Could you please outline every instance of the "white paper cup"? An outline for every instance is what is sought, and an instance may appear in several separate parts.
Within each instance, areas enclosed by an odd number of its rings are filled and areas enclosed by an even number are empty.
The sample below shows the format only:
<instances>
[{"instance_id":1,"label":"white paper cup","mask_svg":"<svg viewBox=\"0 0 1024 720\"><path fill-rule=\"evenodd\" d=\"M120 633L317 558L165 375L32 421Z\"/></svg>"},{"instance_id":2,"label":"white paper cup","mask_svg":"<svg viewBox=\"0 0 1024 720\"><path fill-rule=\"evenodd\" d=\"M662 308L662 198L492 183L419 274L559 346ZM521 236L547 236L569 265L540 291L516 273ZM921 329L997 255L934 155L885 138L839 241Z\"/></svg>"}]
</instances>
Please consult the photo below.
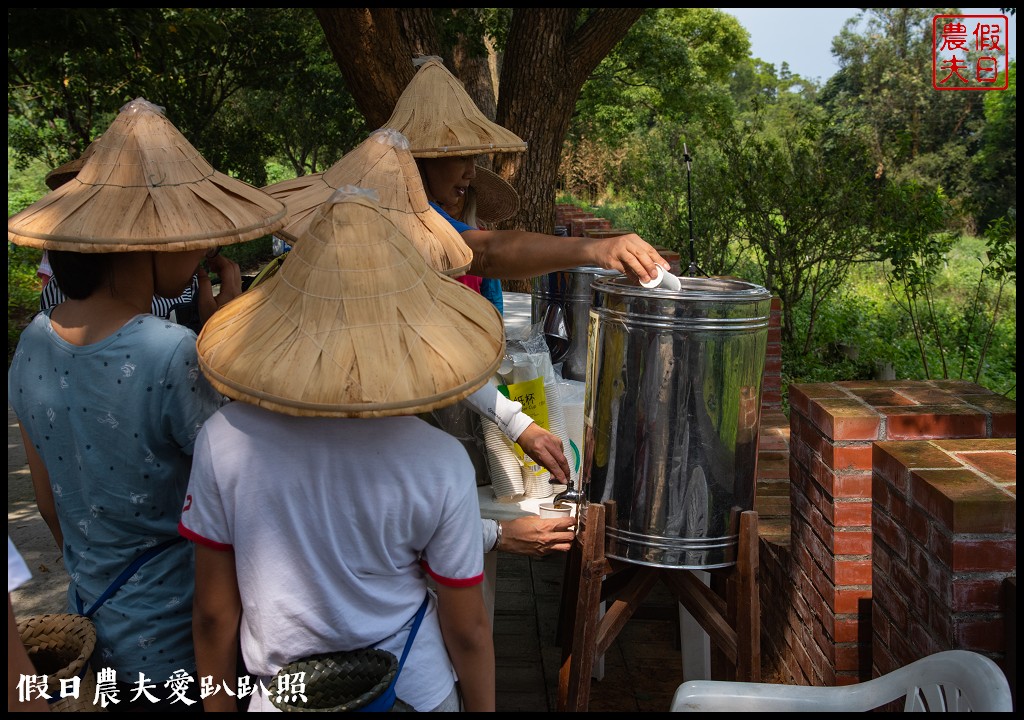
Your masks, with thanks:
<instances>
[{"instance_id":1,"label":"white paper cup","mask_svg":"<svg viewBox=\"0 0 1024 720\"><path fill-rule=\"evenodd\" d=\"M678 276L667 272L660 266L658 266L656 276L650 280L641 284L644 288L651 289L659 288L664 290L677 291L681 289L681 284Z\"/></svg>"},{"instance_id":2,"label":"white paper cup","mask_svg":"<svg viewBox=\"0 0 1024 720\"><path fill-rule=\"evenodd\" d=\"M539 505L539 514L541 518L567 517L572 514L572 505L568 503L564 503L560 505L556 505L553 503L543 503Z\"/></svg>"}]
</instances>

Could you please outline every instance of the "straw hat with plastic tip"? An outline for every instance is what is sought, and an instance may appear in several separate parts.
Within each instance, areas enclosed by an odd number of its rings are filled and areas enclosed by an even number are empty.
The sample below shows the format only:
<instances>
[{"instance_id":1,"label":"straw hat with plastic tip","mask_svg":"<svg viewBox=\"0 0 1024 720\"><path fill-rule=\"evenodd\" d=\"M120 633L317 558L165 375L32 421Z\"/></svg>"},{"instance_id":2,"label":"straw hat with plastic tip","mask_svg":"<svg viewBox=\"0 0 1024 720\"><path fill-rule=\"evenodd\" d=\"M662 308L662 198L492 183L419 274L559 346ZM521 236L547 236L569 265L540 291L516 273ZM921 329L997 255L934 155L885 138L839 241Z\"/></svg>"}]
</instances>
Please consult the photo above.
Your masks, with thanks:
<instances>
[{"instance_id":1,"label":"straw hat with plastic tip","mask_svg":"<svg viewBox=\"0 0 1024 720\"><path fill-rule=\"evenodd\" d=\"M414 158L410 153L407 139L400 132L390 129L376 131L324 173L300 177L265 187L266 194L283 202L287 209L286 225L275 234L294 245L310 226L315 210L339 188L351 185L376 191L382 211L411 241L433 268L447 275L456 276L466 273L472 261L472 251L452 225L430 206Z\"/></svg>"},{"instance_id":2,"label":"straw hat with plastic tip","mask_svg":"<svg viewBox=\"0 0 1024 720\"><path fill-rule=\"evenodd\" d=\"M206 323L197 340L200 367L216 389L230 397L288 415L338 417L374 417L415 414L454 404L482 386L495 373L504 353L503 320L490 302L464 285L431 269L410 241L382 211L373 191L350 187L341 189L317 210L310 225L273 276L225 306Z\"/></svg>"},{"instance_id":3,"label":"straw hat with plastic tip","mask_svg":"<svg viewBox=\"0 0 1024 720\"><path fill-rule=\"evenodd\" d=\"M526 151L528 144L514 133L488 119L478 108L464 88L463 84L448 71L439 57L426 56L414 59L414 64L422 63L418 70L399 98L392 115L383 127L398 129L409 139L411 153L418 158L431 158Z\"/></svg>"},{"instance_id":4,"label":"straw hat with plastic tip","mask_svg":"<svg viewBox=\"0 0 1024 720\"><path fill-rule=\"evenodd\" d=\"M476 214L479 219L488 223L495 223L510 218L519 210L520 199L516 190L502 178L488 169L477 166L476 171L476 176L470 183L476 192Z\"/></svg>"},{"instance_id":5,"label":"straw hat with plastic tip","mask_svg":"<svg viewBox=\"0 0 1024 720\"><path fill-rule=\"evenodd\" d=\"M205 249L247 241L276 231L284 222L285 206L249 184L215 171L167 119L160 107L140 98L125 105L108 129L95 142L76 176L8 220L9 242L43 249L91 253L137 251L181 251Z\"/></svg>"}]
</instances>

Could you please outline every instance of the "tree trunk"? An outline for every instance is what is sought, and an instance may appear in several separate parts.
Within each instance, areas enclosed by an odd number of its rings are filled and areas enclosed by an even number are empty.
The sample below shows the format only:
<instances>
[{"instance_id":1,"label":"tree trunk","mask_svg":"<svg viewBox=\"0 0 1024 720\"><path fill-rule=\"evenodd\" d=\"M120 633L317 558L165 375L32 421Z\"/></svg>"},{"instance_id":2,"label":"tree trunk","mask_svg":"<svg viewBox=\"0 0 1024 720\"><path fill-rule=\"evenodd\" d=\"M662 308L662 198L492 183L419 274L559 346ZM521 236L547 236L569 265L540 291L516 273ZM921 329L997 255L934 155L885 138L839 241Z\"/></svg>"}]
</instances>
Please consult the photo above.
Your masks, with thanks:
<instances>
[{"instance_id":1,"label":"tree trunk","mask_svg":"<svg viewBox=\"0 0 1024 720\"><path fill-rule=\"evenodd\" d=\"M398 98L415 73L411 58L417 54L439 54L428 49L436 45L434 38L421 35L433 29L429 7L400 11L393 8L317 8L315 12L348 89L369 127L376 129L383 126L390 117ZM420 34L412 39L406 34L410 29Z\"/></svg>"},{"instance_id":2,"label":"tree trunk","mask_svg":"<svg viewBox=\"0 0 1024 720\"><path fill-rule=\"evenodd\" d=\"M469 57L462 42L451 48L445 64L461 80L484 114L523 138L529 145L525 154L497 154L494 168L518 190L522 203L520 212L503 226L552 233L554 222L554 195L562 147L581 87L599 63L626 34L645 8L595 8L579 27L580 8L530 8L513 10L500 75L496 112L487 100L488 92L493 99L492 69L485 58ZM391 8L323 8L315 11L348 88L370 127L380 127L389 119L397 99L415 73L410 60L417 53L445 56L430 8L399 10Z\"/></svg>"},{"instance_id":3,"label":"tree trunk","mask_svg":"<svg viewBox=\"0 0 1024 720\"><path fill-rule=\"evenodd\" d=\"M564 141L580 90L598 64L624 36L645 9L613 8L595 9L583 24L575 27L581 10L572 8L526 8L513 11L502 67L496 121L525 139L529 146L524 156L499 155L496 159L497 172L510 181L520 194L523 207L512 220L514 227L548 233L553 233L555 193L559 163Z\"/></svg>"}]
</instances>

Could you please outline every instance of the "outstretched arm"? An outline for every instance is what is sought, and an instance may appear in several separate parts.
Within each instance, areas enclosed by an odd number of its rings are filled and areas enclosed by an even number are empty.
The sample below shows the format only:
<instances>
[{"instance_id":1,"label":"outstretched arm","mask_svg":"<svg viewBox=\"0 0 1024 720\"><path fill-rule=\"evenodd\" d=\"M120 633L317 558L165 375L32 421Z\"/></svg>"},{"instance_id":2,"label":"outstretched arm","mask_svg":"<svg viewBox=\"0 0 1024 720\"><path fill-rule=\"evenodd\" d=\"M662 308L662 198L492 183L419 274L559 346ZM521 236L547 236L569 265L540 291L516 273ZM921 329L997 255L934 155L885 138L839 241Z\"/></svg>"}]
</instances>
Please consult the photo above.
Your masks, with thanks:
<instances>
[{"instance_id":1,"label":"outstretched arm","mask_svg":"<svg viewBox=\"0 0 1024 720\"><path fill-rule=\"evenodd\" d=\"M607 238L562 237L518 230L467 230L461 235L473 252L473 260L469 272L476 275L502 279L526 279L552 272L580 266L594 266L622 272L642 282L654 277L658 264L666 271L672 267L652 245L633 233Z\"/></svg>"}]
</instances>

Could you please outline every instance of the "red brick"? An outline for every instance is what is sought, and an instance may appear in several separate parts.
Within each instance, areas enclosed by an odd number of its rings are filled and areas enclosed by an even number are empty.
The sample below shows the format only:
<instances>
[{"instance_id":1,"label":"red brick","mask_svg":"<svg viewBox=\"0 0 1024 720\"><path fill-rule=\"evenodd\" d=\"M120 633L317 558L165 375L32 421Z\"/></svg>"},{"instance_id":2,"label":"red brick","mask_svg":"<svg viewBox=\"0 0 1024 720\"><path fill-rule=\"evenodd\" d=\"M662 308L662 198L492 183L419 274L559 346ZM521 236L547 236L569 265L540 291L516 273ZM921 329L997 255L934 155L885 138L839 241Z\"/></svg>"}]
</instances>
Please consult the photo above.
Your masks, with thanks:
<instances>
[{"instance_id":1,"label":"red brick","mask_svg":"<svg viewBox=\"0 0 1024 720\"><path fill-rule=\"evenodd\" d=\"M950 610L955 613L974 612L997 612L1002 610L1002 579L990 578L967 578L954 581L951 591L952 599Z\"/></svg>"},{"instance_id":2,"label":"red brick","mask_svg":"<svg viewBox=\"0 0 1024 720\"><path fill-rule=\"evenodd\" d=\"M974 396L981 396L996 395L991 390L970 381L955 379L936 379L927 381L927 384L942 389L959 398L964 398Z\"/></svg>"},{"instance_id":3,"label":"red brick","mask_svg":"<svg viewBox=\"0 0 1024 720\"><path fill-rule=\"evenodd\" d=\"M868 530L842 529L838 529L833 535L833 549L836 555L870 555L872 551L872 532Z\"/></svg>"},{"instance_id":4,"label":"red brick","mask_svg":"<svg viewBox=\"0 0 1024 720\"><path fill-rule=\"evenodd\" d=\"M991 423L991 438L1016 438L1016 401L1003 396L994 394L965 394L961 396L965 402L983 409L990 415Z\"/></svg>"},{"instance_id":5,"label":"red brick","mask_svg":"<svg viewBox=\"0 0 1024 720\"><path fill-rule=\"evenodd\" d=\"M826 443L821 449L822 458L829 466L837 470L871 470L873 450L870 442L836 444Z\"/></svg>"},{"instance_id":6,"label":"red brick","mask_svg":"<svg viewBox=\"0 0 1024 720\"><path fill-rule=\"evenodd\" d=\"M850 528L855 527L871 527L871 515L872 505L870 501L863 502L854 501L850 502L837 502L834 509L834 523L836 527Z\"/></svg>"},{"instance_id":7,"label":"red brick","mask_svg":"<svg viewBox=\"0 0 1024 720\"><path fill-rule=\"evenodd\" d=\"M995 618L985 619L979 618L968 621L957 623L954 637L955 647L982 653L1002 653L1006 651L1006 638L1004 622L1002 618Z\"/></svg>"},{"instance_id":8,"label":"red brick","mask_svg":"<svg viewBox=\"0 0 1024 720\"><path fill-rule=\"evenodd\" d=\"M886 583L879 583L877 578L873 581L872 604L872 614L881 613L887 618L893 632L899 634L904 632L908 626L908 609L906 600L893 590L891 586Z\"/></svg>"},{"instance_id":9,"label":"red brick","mask_svg":"<svg viewBox=\"0 0 1024 720\"><path fill-rule=\"evenodd\" d=\"M937 563L941 563L944 567L953 568L954 562L953 536L949 532L935 526L934 530L923 535L919 534L914 536L918 538L922 538L927 550Z\"/></svg>"},{"instance_id":10,"label":"red brick","mask_svg":"<svg viewBox=\"0 0 1024 720\"><path fill-rule=\"evenodd\" d=\"M834 497L843 499L860 498L870 499L872 495L872 476L870 470L862 472L839 472L834 477L834 488L833 493Z\"/></svg>"},{"instance_id":11,"label":"red brick","mask_svg":"<svg viewBox=\"0 0 1024 720\"><path fill-rule=\"evenodd\" d=\"M906 556L908 540L903 527L897 523L886 513L876 513L873 517L873 523L871 531L874 540L883 544L901 558Z\"/></svg>"},{"instance_id":12,"label":"red brick","mask_svg":"<svg viewBox=\"0 0 1024 720\"><path fill-rule=\"evenodd\" d=\"M849 396L832 383L791 383L788 388L791 412L795 411L804 416L808 416L811 402L823 398L845 398Z\"/></svg>"},{"instance_id":13,"label":"red brick","mask_svg":"<svg viewBox=\"0 0 1024 720\"><path fill-rule=\"evenodd\" d=\"M980 441L976 439L937 439L929 441L935 447L952 454L961 452L982 451L992 451L1015 452L1016 448L1016 437L1010 438L987 438Z\"/></svg>"},{"instance_id":14,"label":"red brick","mask_svg":"<svg viewBox=\"0 0 1024 720\"><path fill-rule=\"evenodd\" d=\"M854 672L859 674L860 668L860 659L861 651L859 645L840 645L836 647L835 668L838 677L845 673Z\"/></svg>"},{"instance_id":15,"label":"red brick","mask_svg":"<svg viewBox=\"0 0 1024 720\"><path fill-rule=\"evenodd\" d=\"M1015 484L1016 476L1016 457L1015 452L979 450L978 452L966 452L958 453L956 457L971 466L976 468L988 478L999 484Z\"/></svg>"},{"instance_id":16,"label":"red brick","mask_svg":"<svg viewBox=\"0 0 1024 720\"><path fill-rule=\"evenodd\" d=\"M907 401L901 404L912 403L918 405L960 405L964 403L956 394L934 386L928 383L918 383L905 385L899 388L898 392Z\"/></svg>"},{"instance_id":17,"label":"red brick","mask_svg":"<svg viewBox=\"0 0 1024 720\"><path fill-rule=\"evenodd\" d=\"M877 582L876 577L888 577L891 570L892 558L892 549L881 543L875 541L872 545L872 557L873 573L872 586Z\"/></svg>"},{"instance_id":18,"label":"red brick","mask_svg":"<svg viewBox=\"0 0 1024 720\"><path fill-rule=\"evenodd\" d=\"M916 576L907 565L894 562L891 569L890 580L890 590L905 599L910 617L926 618L931 604L929 589L921 584Z\"/></svg>"},{"instance_id":19,"label":"red brick","mask_svg":"<svg viewBox=\"0 0 1024 720\"><path fill-rule=\"evenodd\" d=\"M932 607L932 613L926 623L929 634L947 649L954 647L953 643L954 629L954 617L948 606L936 604Z\"/></svg>"},{"instance_id":20,"label":"red brick","mask_svg":"<svg viewBox=\"0 0 1024 720\"><path fill-rule=\"evenodd\" d=\"M953 560L951 568L954 572L1011 572L1016 570L1016 545L1015 536L1002 541L994 540L973 540L954 539L953 544Z\"/></svg>"},{"instance_id":21,"label":"red brick","mask_svg":"<svg viewBox=\"0 0 1024 720\"><path fill-rule=\"evenodd\" d=\"M887 439L894 440L904 440L959 437L986 437L986 416L965 405L929 405L927 406L889 407L877 409L886 417Z\"/></svg>"},{"instance_id":22,"label":"red brick","mask_svg":"<svg viewBox=\"0 0 1024 720\"><path fill-rule=\"evenodd\" d=\"M860 398L869 405L877 407L880 406L907 405L914 404L913 400L906 397L892 388L888 387L851 387L849 389L852 394Z\"/></svg>"},{"instance_id":23,"label":"red brick","mask_svg":"<svg viewBox=\"0 0 1024 720\"><path fill-rule=\"evenodd\" d=\"M911 475L912 498L917 503L954 533L990 533L1015 532L1016 522L1015 497L996 487L969 469L954 470L916 470Z\"/></svg>"},{"instance_id":24,"label":"red brick","mask_svg":"<svg viewBox=\"0 0 1024 720\"><path fill-rule=\"evenodd\" d=\"M1016 438L1016 414L1008 416L1000 415L993 415L991 419L992 429L991 437L996 438Z\"/></svg>"},{"instance_id":25,"label":"red brick","mask_svg":"<svg viewBox=\"0 0 1024 720\"><path fill-rule=\"evenodd\" d=\"M944 448L940 441L918 440L892 441L874 443L873 462L876 466L887 459L886 466L893 462L899 467L909 469L923 468L938 469L948 469L960 467L961 463ZM974 439L975 447L978 441Z\"/></svg>"},{"instance_id":26,"label":"red brick","mask_svg":"<svg viewBox=\"0 0 1024 720\"><path fill-rule=\"evenodd\" d=\"M833 634L834 640L838 643L844 643L857 642L860 636L863 625L870 622L870 618L863 618L847 616L834 618L833 629Z\"/></svg>"},{"instance_id":27,"label":"red brick","mask_svg":"<svg viewBox=\"0 0 1024 720\"><path fill-rule=\"evenodd\" d=\"M836 441L880 440L881 416L859 401L846 398L822 398L811 404L809 411L809 417L826 438Z\"/></svg>"},{"instance_id":28,"label":"red brick","mask_svg":"<svg viewBox=\"0 0 1024 720\"><path fill-rule=\"evenodd\" d=\"M870 587L850 587L848 588L836 588L834 604L834 610L837 615L842 614L854 614L859 612L861 601L870 600L872 596L872 592Z\"/></svg>"},{"instance_id":29,"label":"red brick","mask_svg":"<svg viewBox=\"0 0 1024 720\"><path fill-rule=\"evenodd\" d=\"M836 584L841 586L852 585L861 585L872 586L872 572L871 561L870 557L866 559L854 559L836 558L835 563L835 578Z\"/></svg>"}]
</instances>

